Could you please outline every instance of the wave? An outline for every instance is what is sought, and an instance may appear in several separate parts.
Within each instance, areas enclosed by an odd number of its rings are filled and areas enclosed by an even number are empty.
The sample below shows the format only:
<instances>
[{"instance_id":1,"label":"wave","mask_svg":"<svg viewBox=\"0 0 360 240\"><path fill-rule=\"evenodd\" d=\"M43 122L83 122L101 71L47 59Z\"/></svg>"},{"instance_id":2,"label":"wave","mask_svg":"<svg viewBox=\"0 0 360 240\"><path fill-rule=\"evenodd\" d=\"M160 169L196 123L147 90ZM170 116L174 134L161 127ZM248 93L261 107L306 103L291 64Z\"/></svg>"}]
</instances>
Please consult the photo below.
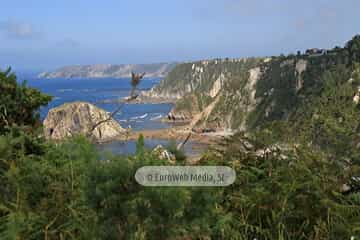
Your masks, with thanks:
<instances>
[{"instance_id":1,"label":"wave","mask_svg":"<svg viewBox=\"0 0 360 240\"><path fill-rule=\"evenodd\" d=\"M82 89L81 92L95 92L98 90L96 89Z\"/></svg>"},{"instance_id":2,"label":"wave","mask_svg":"<svg viewBox=\"0 0 360 240\"><path fill-rule=\"evenodd\" d=\"M74 90L72 89L59 89L56 91L61 92L69 92Z\"/></svg>"},{"instance_id":3,"label":"wave","mask_svg":"<svg viewBox=\"0 0 360 240\"><path fill-rule=\"evenodd\" d=\"M139 119L143 119L147 117L149 115L146 113L143 115L130 118L133 120Z\"/></svg>"},{"instance_id":4,"label":"wave","mask_svg":"<svg viewBox=\"0 0 360 240\"><path fill-rule=\"evenodd\" d=\"M149 119L152 121L162 118L162 114L160 114L157 116Z\"/></svg>"}]
</instances>

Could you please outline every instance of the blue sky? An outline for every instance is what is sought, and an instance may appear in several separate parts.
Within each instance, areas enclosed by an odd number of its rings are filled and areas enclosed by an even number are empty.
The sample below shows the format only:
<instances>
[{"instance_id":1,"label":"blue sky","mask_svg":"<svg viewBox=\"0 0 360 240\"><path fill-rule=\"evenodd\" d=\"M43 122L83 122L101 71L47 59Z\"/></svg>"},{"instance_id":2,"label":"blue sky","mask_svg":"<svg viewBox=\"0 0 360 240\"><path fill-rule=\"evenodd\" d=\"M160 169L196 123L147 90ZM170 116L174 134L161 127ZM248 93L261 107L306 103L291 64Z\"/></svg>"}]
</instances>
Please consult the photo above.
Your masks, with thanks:
<instances>
[{"instance_id":1,"label":"blue sky","mask_svg":"<svg viewBox=\"0 0 360 240\"><path fill-rule=\"evenodd\" d=\"M10 65L18 69L34 69L39 70L52 69L63 65L109 63L115 64L128 63L146 63L176 61L184 61L222 57L235 57L258 56L285 54L312 47L330 48L336 45L342 45L354 35L360 32L360 0L354 0L186 0L28 0L1 0L0 31L0 66L3 68Z\"/></svg>"}]
</instances>

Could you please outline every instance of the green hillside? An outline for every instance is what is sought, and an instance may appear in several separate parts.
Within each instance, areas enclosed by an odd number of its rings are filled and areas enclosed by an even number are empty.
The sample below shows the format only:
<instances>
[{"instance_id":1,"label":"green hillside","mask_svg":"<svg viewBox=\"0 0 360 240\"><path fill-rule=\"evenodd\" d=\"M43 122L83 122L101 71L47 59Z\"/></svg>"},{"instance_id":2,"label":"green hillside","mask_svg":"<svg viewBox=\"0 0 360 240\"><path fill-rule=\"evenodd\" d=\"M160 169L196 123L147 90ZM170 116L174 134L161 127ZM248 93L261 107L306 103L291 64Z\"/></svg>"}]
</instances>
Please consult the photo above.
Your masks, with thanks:
<instances>
[{"instance_id":1,"label":"green hillside","mask_svg":"<svg viewBox=\"0 0 360 240\"><path fill-rule=\"evenodd\" d=\"M217 102L206 119L198 122L198 126L203 128L222 129L227 128L235 130L239 129L243 130L252 129L273 120L286 119L311 96L318 93L324 84L322 74L336 66L341 65L349 66L360 58L358 46L359 36L355 36L353 40L348 42L344 48L335 48L331 50L323 50L318 53L313 53L263 58L225 59L219 59L185 63L177 65L160 84L152 90L159 96L163 95L180 97L171 113L175 116L184 116L191 119L219 97Z\"/></svg>"}]
</instances>

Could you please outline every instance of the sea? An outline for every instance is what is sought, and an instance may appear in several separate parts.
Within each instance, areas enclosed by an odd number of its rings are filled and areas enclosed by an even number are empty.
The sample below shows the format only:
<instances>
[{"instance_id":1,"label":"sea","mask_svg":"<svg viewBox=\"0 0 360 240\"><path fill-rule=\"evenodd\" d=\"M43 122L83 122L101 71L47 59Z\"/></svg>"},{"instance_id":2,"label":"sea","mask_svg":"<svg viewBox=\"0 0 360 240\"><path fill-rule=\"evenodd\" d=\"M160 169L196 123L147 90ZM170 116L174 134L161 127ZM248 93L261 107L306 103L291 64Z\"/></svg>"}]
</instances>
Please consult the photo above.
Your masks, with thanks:
<instances>
[{"instance_id":1,"label":"sea","mask_svg":"<svg viewBox=\"0 0 360 240\"><path fill-rule=\"evenodd\" d=\"M89 102L109 112L112 112L119 107L119 100L129 95L131 89L130 78L103 78L99 79L87 78L56 78L52 79L38 78L33 75L20 75L19 82L22 82L25 77L27 86L36 88L47 94L53 96L53 100L48 105L41 108L40 111L41 118L44 119L50 109L68 102L81 101ZM169 123L160 121L172 109L172 104L159 103L161 104L125 104L122 108L114 117L120 124L124 128L130 127L134 130L157 129L165 129L173 126ZM126 155L133 154L136 149L135 141L113 141L108 143L100 144L96 146L101 152L111 152L115 154ZM199 143L190 141L185 147L185 152L189 155L197 155L205 148ZM159 82L161 78L144 78L138 87L138 91L148 90ZM170 140L152 139L145 139L145 146L150 149L160 145L166 146L170 144Z\"/></svg>"}]
</instances>

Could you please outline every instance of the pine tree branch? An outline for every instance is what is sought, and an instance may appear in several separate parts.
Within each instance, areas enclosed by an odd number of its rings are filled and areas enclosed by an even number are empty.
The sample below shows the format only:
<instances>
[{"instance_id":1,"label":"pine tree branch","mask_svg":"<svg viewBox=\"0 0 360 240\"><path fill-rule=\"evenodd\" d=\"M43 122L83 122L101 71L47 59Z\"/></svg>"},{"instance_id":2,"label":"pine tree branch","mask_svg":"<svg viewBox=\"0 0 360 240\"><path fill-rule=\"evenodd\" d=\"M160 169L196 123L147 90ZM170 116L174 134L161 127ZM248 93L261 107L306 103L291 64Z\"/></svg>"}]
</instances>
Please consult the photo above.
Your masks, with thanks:
<instances>
[{"instance_id":1,"label":"pine tree branch","mask_svg":"<svg viewBox=\"0 0 360 240\"><path fill-rule=\"evenodd\" d=\"M88 132L87 137L90 137L95 129L102 124L103 124L113 119L114 116L122 109L125 104L130 102L134 100L138 97L138 94L135 94L137 87L146 73L138 74L136 74L132 72L131 74L132 76L131 82L132 88L130 92L130 97L126 98L120 105L120 106L111 113L108 118L107 118L96 123L92 126Z\"/></svg>"}]
</instances>

